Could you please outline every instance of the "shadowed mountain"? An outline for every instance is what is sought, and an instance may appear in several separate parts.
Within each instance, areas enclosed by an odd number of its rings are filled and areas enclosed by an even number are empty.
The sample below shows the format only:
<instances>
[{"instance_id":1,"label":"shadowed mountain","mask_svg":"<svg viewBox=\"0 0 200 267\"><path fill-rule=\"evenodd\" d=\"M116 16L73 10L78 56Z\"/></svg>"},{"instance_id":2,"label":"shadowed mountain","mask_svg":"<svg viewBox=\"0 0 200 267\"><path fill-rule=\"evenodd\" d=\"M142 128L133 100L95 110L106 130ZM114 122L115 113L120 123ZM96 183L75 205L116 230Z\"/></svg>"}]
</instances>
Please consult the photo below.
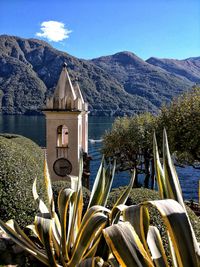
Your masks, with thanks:
<instances>
[{"instance_id":1,"label":"shadowed mountain","mask_svg":"<svg viewBox=\"0 0 200 267\"><path fill-rule=\"evenodd\" d=\"M192 86L192 82L182 77L181 78L158 67L150 64L144 61L138 57L134 54L129 52L121 52L111 56L102 57L95 59L91 61L106 71L111 75L116 78L128 93L138 95L146 99L159 108L162 102L168 102L174 96L179 94L185 90Z\"/></svg>"},{"instance_id":2,"label":"shadowed mountain","mask_svg":"<svg viewBox=\"0 0 200 267\"><path fill-rule=\"evenodd\" d=\"M179 77L183 77L192 82L196 83L200 83L200 57L196 57L190 58L184 60L166 59L160 59L152 57L145 61L155 66L157 66L171 73L178 75Z\"/></svg>"},{"instance_id":3,"label":"shadowed mountain","mask_svg":"<svg viewBox=\"0 0 200 267\"><path fill-rule=\"evenodd\" d=\"M129 115L145 111L156 112L163 101L170 101L172 97L186 90L192 86L193 82L183 77L176 75L142 60L135 55L129 52L123 52L110 56L89 60L78 59L64 52L59 51L55 49L47 43L43 41L35 39L25 39L17 37L2 35L0 38L0 107L3 114L33 114L39 110L43 105L46 97L52 94L55 88L59 75L61 71L63 62L66 62L70 77L73 81L78 77L81 90L85 98L89 103L89 108L93 115Z\"/></svg>"}]
</instances>

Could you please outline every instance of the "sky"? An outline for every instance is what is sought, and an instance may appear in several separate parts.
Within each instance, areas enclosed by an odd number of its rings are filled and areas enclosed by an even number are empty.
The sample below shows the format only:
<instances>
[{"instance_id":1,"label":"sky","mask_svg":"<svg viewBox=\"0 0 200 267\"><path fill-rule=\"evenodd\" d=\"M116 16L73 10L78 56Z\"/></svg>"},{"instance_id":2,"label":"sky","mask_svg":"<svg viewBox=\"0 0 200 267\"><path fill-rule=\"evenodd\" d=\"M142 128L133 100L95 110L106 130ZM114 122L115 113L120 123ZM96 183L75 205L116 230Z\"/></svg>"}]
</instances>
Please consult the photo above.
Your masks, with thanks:
<instances>
[{"instance_id":1,"label":"sky","mask_svg":"<svg viewBox=\"0 0 200 267\"><path fill-rule=\"evenodd\" d=\"M0 0L0 34L4 34L13 35L26 38L38 38L46 41L56 48L77 57L87 59L113 54L122 51L131 51L140 57L145 60L151 57L184 59L190 57L200 56L200 0Z\"/></svg>"}]
</instances>

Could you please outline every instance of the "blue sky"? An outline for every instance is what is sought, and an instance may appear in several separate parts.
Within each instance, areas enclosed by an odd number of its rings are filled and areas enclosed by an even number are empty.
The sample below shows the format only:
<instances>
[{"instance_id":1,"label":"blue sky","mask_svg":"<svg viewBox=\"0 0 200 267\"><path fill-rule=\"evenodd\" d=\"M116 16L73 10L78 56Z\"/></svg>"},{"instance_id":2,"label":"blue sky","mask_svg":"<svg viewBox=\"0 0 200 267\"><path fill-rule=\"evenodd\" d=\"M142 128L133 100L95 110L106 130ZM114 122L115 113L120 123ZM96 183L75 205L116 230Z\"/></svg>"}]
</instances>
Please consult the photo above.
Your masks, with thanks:
<instances>
[{"instance_id":1,"label":"blue sky","mask_svg":"<svg viewBox=\"0 0 200 267\"><path fill-rule=\"evenodd\" d=\"M200 56L200 0L53 0L0 0L0 34L5 34L14 35L27 38L39 38L47 41L54 47L77 57L88 59L104 55L113 54L120 51L130 51L134 53L145 60L151 56L163 58L173 58L182 59L195 56Z\"/></svg>"}]
</instances>

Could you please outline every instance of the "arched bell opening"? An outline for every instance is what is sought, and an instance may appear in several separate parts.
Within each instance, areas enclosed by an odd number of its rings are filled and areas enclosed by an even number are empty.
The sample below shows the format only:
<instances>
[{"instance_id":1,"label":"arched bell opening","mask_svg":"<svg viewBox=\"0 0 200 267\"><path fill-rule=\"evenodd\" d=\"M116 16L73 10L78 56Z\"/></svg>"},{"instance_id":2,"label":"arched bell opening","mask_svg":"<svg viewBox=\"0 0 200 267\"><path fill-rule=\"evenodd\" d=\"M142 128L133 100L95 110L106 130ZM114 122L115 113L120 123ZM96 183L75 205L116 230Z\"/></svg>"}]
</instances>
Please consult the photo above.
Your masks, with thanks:
<instances>
[{"instance_id":1,"label":"arched bell opening","mask_svg":"<svg viewBox=\"0 0 200 267\"><path fill-rule=\"evenodd\" d=\"M59 127L58 125L57 132L57 147L68 147L69 140L68 139L68 127L65 125L60 125Z\"/></svg>"}]
</instances>

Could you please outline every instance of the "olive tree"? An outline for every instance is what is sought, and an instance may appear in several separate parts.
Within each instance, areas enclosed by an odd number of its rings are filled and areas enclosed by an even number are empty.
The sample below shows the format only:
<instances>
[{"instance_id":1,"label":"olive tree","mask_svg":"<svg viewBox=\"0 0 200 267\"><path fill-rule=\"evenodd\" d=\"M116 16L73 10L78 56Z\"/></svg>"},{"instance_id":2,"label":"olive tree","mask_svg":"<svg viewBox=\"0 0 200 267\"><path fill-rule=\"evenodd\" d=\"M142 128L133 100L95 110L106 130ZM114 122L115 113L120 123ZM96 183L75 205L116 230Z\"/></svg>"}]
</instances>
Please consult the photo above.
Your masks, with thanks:
<instances>
[{"instance_id":1,"label":"olive tree","mask_svg":"<svg viewBox=\"0 0 200 267\"><path fill-rule=\"evenodd\" d=\"M154 168L152 150L152 142L154 129L156 132L158 143L161 143L163 128L166 128L171 152L176 160L180 163L189 164L194 166L199 166L200 158L200 87L195 87L189 91L173 100L169 105L163 105L158 115L154 116L149 113L146 113L132 117L117 118L114 122L111 130L104 135L102 153L104 153L106 158L112 161L115 157L117 160L117 171L125 171L130 170L135 167L138 173L145 173L145 179L144 186L148 188L150 176L152 181L151 186L153 188L154 180ZM163 150L161 146L159 150Z\"/></svg>"},{"instance_id":2,"label":"olive tree","mask_svg":"<svg viewBox=\"0 0 200 267\"><path fill-rule=\"evenodd\" d=\"M132 169L136 167L137 173L145 173L145 187L148 187L149 181L151 174L150 170L153 169L152 141L152 137L156 126L156 118L148 112L143 114L134 116L135 117L127 117L117 118L114 122L111 130L104 135L103 142L102 152L107 159L114 160L115 157L117 161L117 171L126 171ZM152 172L152 179L154 176L154 172ZM137 184L137 178L136 180L136 186Z\"/></svg>"},{"instance_id":3,"label":"olive tree","mask_svg":"<svg viewBox=\"0 0 200 267\"><path fill-rule=\"evenodd\" d=\"M177 161L184 164L192 164L195 168L196 164L200 162L200 87L194 87L189 91L175 99L171 102L170 106L164 105L157 119L158 126L157 133L161 133L163 128L165 127L167 131L170 149Z\"/></svg>"}]
</instances>

